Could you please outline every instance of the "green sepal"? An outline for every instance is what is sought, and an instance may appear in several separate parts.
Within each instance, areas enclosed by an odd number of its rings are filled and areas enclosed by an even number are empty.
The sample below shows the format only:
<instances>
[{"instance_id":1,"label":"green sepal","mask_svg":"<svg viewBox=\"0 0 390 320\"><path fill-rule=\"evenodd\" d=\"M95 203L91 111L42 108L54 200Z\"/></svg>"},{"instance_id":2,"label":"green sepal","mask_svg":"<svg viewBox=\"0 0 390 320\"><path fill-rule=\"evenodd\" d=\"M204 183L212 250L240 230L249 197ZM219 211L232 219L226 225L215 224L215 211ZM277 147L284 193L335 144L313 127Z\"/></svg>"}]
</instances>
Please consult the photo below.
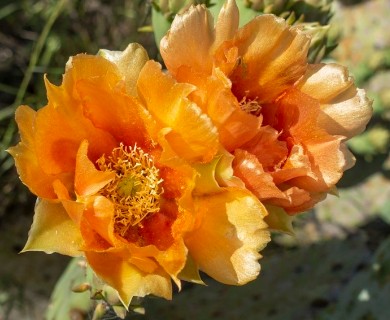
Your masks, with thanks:
<instances>
[{"instance_id":1,"label":"green sepal","mask_svg":"<svg viewBox=\"0 0 390 320\"><path fill-rule=\"evenodd\" d=\"M292 223L293 219L293 216L288 215L285 211L285 210L279 207L268 205L265 206L269 214L265 217L265 221L268 225L271 230L278 231L289 234L290 235L295 235Z\"/></svg>"},{"instance_id":2,"label":"green sepal","mask_svg":"<svg viewBox=\"0 0 390 320\"><path fill-rule=\"evenodd\" d=\"M179 273L178 278L182 280L198 284L205 285L205 284L201 278L199 273L199 269L196 263L189 253L186 262L186 264L181 272Z\"/></svg>"}]
</instances>

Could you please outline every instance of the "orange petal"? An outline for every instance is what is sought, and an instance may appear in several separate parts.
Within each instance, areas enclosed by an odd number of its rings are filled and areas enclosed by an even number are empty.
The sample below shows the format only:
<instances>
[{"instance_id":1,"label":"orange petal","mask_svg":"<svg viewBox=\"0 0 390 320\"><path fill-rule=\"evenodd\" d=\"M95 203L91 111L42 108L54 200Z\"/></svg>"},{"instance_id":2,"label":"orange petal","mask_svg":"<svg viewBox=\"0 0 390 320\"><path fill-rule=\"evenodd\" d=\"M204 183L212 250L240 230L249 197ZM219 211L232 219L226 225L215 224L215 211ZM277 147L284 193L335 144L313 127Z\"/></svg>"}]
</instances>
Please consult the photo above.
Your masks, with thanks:
<instances>
[{"instance_id":1,"label":"orange petal","mask_svg":"<svg viewBox=\"0 0 390 320\"><path fill-rule=\"evenodd\" d=\"M143 220L143 226L139 233L143 240L150 244L144 247L139 247L129 244L127 248L131 248L132 257L152 259L155 262L180 286L180 282L177 277L179 273L185 266L187 254L187 249L184 244L182 236L191 230L193 226L193 218L192 213L179 209L174 201L163 201L161 204L161 212L154 214ZM140 270L146 270L139 265Z\"/></svg>"},{"instance_id":2,"label":"orange petal","mask_svg":"<svg viewBox=\"0 0 390 320\"><path fill-rule=\"evenodd\" d=\"M27 242L22 252L31 251L43 251L47 253L51 253L55 252L66 255L75 256L79 256L83 254L80 250L83 244L83 240L78 227L69 217L61 203L52 202L42 199L38 199L35 210L34 220L30 230Z\"/></svg>"},{"instance_id":3,"label":"orange petal","mask_svg":"<svg viewBox=\"0 0 390 320\"><path fill-rule=\"evenodd\" d=\"M320 101L322 112L319 116L319 125L327 130L330 134L337 135L342 135L348 138L348 139L362 132L365 128L372 115L372 102L366 96L365 91L361 89L357 89L353 83L353 79L349 76L347 68L341 66L336 64L318 64L314 65L309 65L305 75L299 82L298 87L303 92Z\"/></svg>"},{"instance_id":4,"label":"orange petal","mask_svg":"<svg viewBox=\"0 0 390 320\"><path fill-rule=\"evenodd\" d=\"M21 136L21 142L16 146L12 147L8 150L15 160L17 170L21 180L29 187L30 191L37 195L39 197L49 199L55 199L56 195L52 186L53 181L59 178L67 185L72 185L72 174L64 174L56 176L46 174L41 167L37 157L35 146L34 135L35 121L37 113L28 106L20 106L16 111L16 118Z\"/></svg>"},{"instance_id":5,"label":"orange petal","mask_svg":"<svg viewBox=\"0 0 390 320\"><path fill-rule=\"evenodd\" d=\"M141 117L138 111L140 107L135 99L126 94L124 88L118 87L116 83L109 82L103 77L96 77L91 79L85 79L79 80L75 89L79 95L83 109L85 117L91 120L94 126L109 133L114 137L116 141L132 146L136 144L141 147L146 145L149 139Z\"/></svg>"},{"instance_id":6,"label":"orange petal","mask_svg":"<svg viewBox=\"0 0 390 320\"><path fill-rule=\"evenodd\" d=\"M265 14L257 17L240 29L233 40L225 43L219 50L226 52L237 46L239 59L237 66L229 76L233 84L233 91L239 99L246 96L250 98L255 99L261 104L273 101L282 93L296 82L301 76L305 74L307 53L310 42L309 38L303 33L296 29L290 28L284 20L273 15ZM217 66L227 63L224 60L215 62Z\"/></svg>"},{"instance_id":7,"label":"orange petal","mask_svg":"<svg viewBox=\"0 0 390 320\"><path fill-rule=\"evenodd\" d=\"M162 73L160 65L153 61L148 61L145 65L141 72L138 84L139 93L148 109L152 115L160 125L160 129L169 128L165 136L171 147L179 156L191 161L208 161L213 157L218 148L218 135L216 129L208 117L202 113L198 106L191 102L186 98L190 92L195 89L192 85L181 83L177 83L169 76Z\"/></svg>"},{"instance_id":8,"label":"orange petal","mask_svg":"<svg viewBox=\"0 0 390 320\"><path fill-rule=\"evenodd\" d=\"M114 206L111 201L102 196L97 196L90 200L92 201L88 207L84 212L84 217L88 222L89 227L92 229L111 245L115 244L114 227Z\"/></svg>"},{"instance_id":9,"label":"orange petal","mask_svg":"<svg viewBox=\"0 0 390 320\"><path fill-rule=\"evenodd\" d=\"M151 294L168 299L171 299L172 293L172 286L168 275L158 272L150 274L144 273L134 266L128 263L124 253L120 251L114 250L111 252L85 252L87 260L91 267L101 279L118 291L120 297L125 306L128 306L134 296L143 297L149 294Z\"/></svg>"},{"instance_id":10,"label":"orange petal","mask_svg":"<svg viewBox=\"0 0 390 320\"><path fill-rule=\"evenodd\" d=\"M70 196L68 188L58 179L53 182L53 187L56 194L58 198L61 202L69 216L78 226L81 220L85 207L84 203L77 202L73 200Z\"/></svg>"},{"instance_id":11,"label":"orange petal","mask_svg":"<svg viewBox=\"0 0 390 320\"><path fill-rule=\"evenodd\" d=\"M179 285L177 277L179 273L185 266L188 252L183 240L183 236L192 230L194 222L193 214L187 211L180 208L177 217L174 222L172 226L172 237L176 240L173 244L169 249L164 252L160 252L156 259L164 269L175 281Z\"/></svg>"},{"instance_id":12,"label":"orange petal","mask_svg":"<svg viewBox=\"0 0 390 320\"><path fill-rule=\"evenodd\" d=\"M218 128L219 138L223 146L229 151L241 146L255 136L261 125L262 121L262 117L255 117L241 110L237 99L231 91L231 81L218 69L214 69L212 76L206 76L196 72L197 70L181 67L177 75L178 82L188 82L196 86L197 90L191 93L190 98L193 101L209 116L213 123Z\"/></svg>"},{"instance_id":13,"label":"orange petal","mask_svg":"<svg viewBox=\"0 0 390 320\"><path fill-rule=\"evenodd\" d=\"M117 145L110 133L101 130L93 126L91 122L82 114L82 110L79 102L75 100L69 100L69 97L63 98L69 93L63 93L64 85L61 87L56 87L46 82L49 99L49 104L37 112L35 127L35 144L39 162L43 169L48 174L57 174L65 172L73 172L75 167L76 155L81 142L86 138L90 143L90 155L92 159L96 159L105 153L109 153Z\"/></svg>"},{"instance_id":14,"label":"orange petal","mask_svg":"<svg viewBox=\"0 0 390 320\"><path fill-rule=\"evenodd\" d=\"M198 227L191 233L186 241L187 246L191 255L202 270L217 280L225 284L242 285L256 278L260 271L260 266L257 260L261 257L258 251L262 249L270 240L266 225L263 219L267 212L260 202L248 192L238 189L228 188L223 192L208 196L196 198L196 210Z\"/></svg>"},{"instance_id":15,"label":"orange petal","mask_svg":"<svg viewBox=\"0 0 390 320\"><path fill-rule=\"evenodd\" d=\"M75 172L75 191L78 196L87 196L96 194L97 192L115 178L115 172L105 172L97 170L95 166L89 159L87 154L88 148L88 141L84 140L81 144L77 153L76 165Z\"/></svg>"}]
</instances>

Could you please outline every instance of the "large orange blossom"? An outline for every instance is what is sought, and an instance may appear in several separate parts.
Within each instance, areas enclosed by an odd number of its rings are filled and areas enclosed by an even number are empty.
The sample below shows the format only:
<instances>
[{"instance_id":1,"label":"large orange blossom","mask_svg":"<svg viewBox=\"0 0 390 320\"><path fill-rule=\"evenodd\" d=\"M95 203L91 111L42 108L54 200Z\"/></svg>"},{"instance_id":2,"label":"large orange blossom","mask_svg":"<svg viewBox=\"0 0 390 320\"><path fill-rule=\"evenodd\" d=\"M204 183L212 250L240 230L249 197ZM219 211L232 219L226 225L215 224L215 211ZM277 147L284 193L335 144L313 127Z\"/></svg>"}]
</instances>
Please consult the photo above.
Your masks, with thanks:
<instances>
[{"instance_id":1,"label":"large orange blossom","mask_svg":"<svg viewBox=\"0 0 390 320\"><path fill-rule=\"evenodd\" d=\"M156 295L170 299L172 292L171 279L180 287L180 279L199 282L198 268L223 283L240 285L256 278L260 271L259 252L270 239L263 219L267 212L259 200L246 190L225 186L229 180L229 161L222 161L217 131L208 116L204 115L196 104L186 98L194 89L193 85L178 83L162 71L158 63L149 60L144 49L133 43L123 53L106 51L97 56L81 54L69 59L61 86L55 86L46 80L48 105L36 111L27 106L17 108L16 117L22 142L8 150L14 158L21 179L38 198L33 222L24 251L56 252L72 256L85 256L88 263L98 276L117 290L125 305L129 304L133 296Z\"/></svg>"}]
</instances>

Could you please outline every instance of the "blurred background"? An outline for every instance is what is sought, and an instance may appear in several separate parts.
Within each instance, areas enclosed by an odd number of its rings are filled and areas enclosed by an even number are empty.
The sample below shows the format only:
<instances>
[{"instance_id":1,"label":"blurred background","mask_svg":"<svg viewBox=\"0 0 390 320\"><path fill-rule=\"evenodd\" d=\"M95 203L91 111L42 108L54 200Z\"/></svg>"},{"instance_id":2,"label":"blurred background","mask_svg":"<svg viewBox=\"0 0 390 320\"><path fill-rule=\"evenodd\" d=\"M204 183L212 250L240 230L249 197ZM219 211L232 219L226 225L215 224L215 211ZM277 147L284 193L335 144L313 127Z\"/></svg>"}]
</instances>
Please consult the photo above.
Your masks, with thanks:
<instances>
[{"instance_id":1,"label":"blurred background","mask_svg":"<svg viewBox=\"0 0 390 320\"><path fill-rule=\"evenodd\" d=\"M339 197L330 196L313 210L296 218L294 222L296 236L273 234L273 242L263 251L262 274L257 280L243 287L230 287L218 284L205 277L208 287L187 285L172 301L150 298L143 300L146 315L131 313L128 318L145 319L264 319L276 320L337 319L390 320L390 76L390 0L338 0L265 0L257 1L237 0L244 22L261 12L274 13L284 17L292 24L300 24L314 36L309 58L312 62L331 61L348 66L358 86L366 89L370 98L374 100L374 116L365 133L351 140L350 146L357 158L357 165L347 172L339 185ZM0 0L0 262L0 319L43 319L49 303L60 304L64 311L60 319L92 319L87 306L74 302L80 299L65 295L58 301L50 297L54 287L70 259L56 254L31 253L17 254L23 248L33 217L34 197L19 180L12 159L4 150L17 143L19 138L14 120L15 108L23 103L37 109L47 103L43 75L47 74L50 81L59 85L68 57L80 53L96 54L99 48L122 50L131 42L138 42L146 48L151 58L160 60L156 43L166 31L175 14L192 3L204 3L216 13L223 1L161 0L157 1L125 0L57 0ZM114 314L106 314L105 319L115 319Z\"/></svg>"}]
</instances>

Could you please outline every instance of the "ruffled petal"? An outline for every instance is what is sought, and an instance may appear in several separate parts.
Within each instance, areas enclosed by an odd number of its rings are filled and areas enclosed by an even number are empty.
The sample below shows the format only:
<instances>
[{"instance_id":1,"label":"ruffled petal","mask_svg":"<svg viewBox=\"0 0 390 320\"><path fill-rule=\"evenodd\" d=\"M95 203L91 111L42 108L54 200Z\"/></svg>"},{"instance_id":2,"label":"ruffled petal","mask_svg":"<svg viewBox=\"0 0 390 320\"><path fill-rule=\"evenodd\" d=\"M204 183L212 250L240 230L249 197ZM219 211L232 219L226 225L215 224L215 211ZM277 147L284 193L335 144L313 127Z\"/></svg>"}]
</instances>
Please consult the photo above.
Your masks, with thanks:
<instances>
[{"instance_id":1,"label":"ruffled petal","mask_svg":"<svg viewBox=\"0 0 390 320\"><path fill-rule=\"evenodd\" d=\"M297 178L290 180L292 184L306 190L318 192L326 191L338 182L348 162L345 157L342 145L343 137L339 136L332 136L325 130L318 126L317 120L321 110L318 101L296 90L291 90L279 101L280 105L277 116L279 129L285 137L291 136L287 140L296 145L301 144L309 160L313 174ZM298 164L302 163L302 158L297 158Z\"/></svg>"},{"instance_id":2,"label":"ruffled petal","mask_svg":"<svg viewBox=\"0 0 390 320\"><path fill-rule=\"evenodd\" d=\"M269 126L262 126L258 131L256 135L252 139L242 146L242 148L254 155L261 164L265 170L269 171L273 171L280 167L283 162L287 159L288 153L287 143L278 139L279 135L280 135L278 131Z\"/></svg>"},{"instance_id":3,"label":"ruffled petal","mask_svg":"<svg viewBox=\"0 0 390 320\"><path fill-rule=\"evenodd\" d=\"M350 138L362 132L365 128L372 115L372 102L367 97L364 90L356 88L353 83L353 79L349 76L347 68L341 66L336 64L317 64L315 65L309 65L306 73L298 85L301 91L311 96L319 101L323 112L319 116L318 122L321 127L326 129L329 134L336 135L341 135Z\"/></svg>"},{"instance_id":4,"label":"ruffled petal","mask_svg":"<svg viewBox=\"0 0 390 320\"><path fill-rule=\"evenodd\" d=\"M238 149L235 152L235 156L233 164L234 174L242 180L247 188L262 201L269 199L276 198L285 199L286 197L283 193L275 184L273 180L272 175L264 171L262 165L254 155L244 150Z\"/></svg>"},{"instance_id":5,"label":"ruffled petal","mask_svg":"<svg viewBox=\"0 0 390 320\"><path fill-rule=\"evenodd\" d=\"M78 256L82 255L82 251L80 250L83 244L83 240L78 227L69 217L61 203L52 202L38 198L35 210L34 220L30 230L27 242L22 252L31 251L43 251L47 253L51 253L55 252L66 255L73 256Z\"/></svg>"},{"instance_id":6,"label":"ruffled petal","mask_svg":"<svg viewBox=\"0 0 390 320\"><path fill-rule=\"evenodd\" d=\"M226 42L218 49L224 52L230 52L235 46L238 50L238 60L235 69L227 76L232 80L233 86L233 91L239 98L246 97L257 100L260 105L274 100L283 92L294 84L299 78L305 74L306 68L306 59L309 46L310 40L305 34L297 29L290 28L284 20L273 15L265 14L257 17L243 27L239 29L234 39ZM216 62L216 66L222 65L229 62L221 60Z\"/></svg>"},{"instance_id":7,"label":"ruffled petal","mask_svg":"<svg viewBox=\"0 0 390 320\"><path fill-rule=\"evenodd\" d=\"M122 250L115 250L103 252L85 252L86 257L88 262L97 275L108 284L118 291L120 297L125 306L128 306L134 296L143 297L149 294L151 294L168 299L171 299L172 295L172 286L169 276L165 273L156 271L150 274L142 272L136 267L128 262L126 256L128 255Z\"/></svg>"},{"instance_id":8,"label":"ruffled petal","mask_svg":"<svg viewBox=\"0 0 390 320\"><path fill-rule=\"evenodd\" d=\"M294 178L305 176L308 176L314 179L318 178L312 170L312 164L309 157L306 153L305 148L300 144L296 144L291 147L290 153L287 159L281 168L274 171L271 174L275 183L278 184L282 184Z\"/></svg>"},{"instance_id":9,"label":"ruffled petal","mask_svg":"<svg viewBox=\"0 0 390 320\"><path fill-rule=\"evenodd\" d=\"M210 161L218 149L218 134L210 119L193 103L186 98L190 92L195 89L192 85L181 83L177 83L169 76L162 73L161 67L157 62L149 61L142 70L140 75L138 86L139 93L152 116L156 119L159 124L161 129L166 128L165 139L169 142L170 146L179 156L191 161Z\"/></svg>"},{"instance_id":10,"label":"ruffled petal","mask_svg":"<svg viewBox=\"0 0 390 320\"><path fill-rule=\"evenodd\" d=\"M229 188L223 192L208 196L200 197L195 200L196 206L197 228L188 237L185 241L191 255L199 266L201 270L222 283L236 285L242 285L256 278L261 270L258 260L261 256L258 252L270 241L269 234L263 218L267 214L266 210L256 198L244 190Z\"/></svg>"}]
</instances>

